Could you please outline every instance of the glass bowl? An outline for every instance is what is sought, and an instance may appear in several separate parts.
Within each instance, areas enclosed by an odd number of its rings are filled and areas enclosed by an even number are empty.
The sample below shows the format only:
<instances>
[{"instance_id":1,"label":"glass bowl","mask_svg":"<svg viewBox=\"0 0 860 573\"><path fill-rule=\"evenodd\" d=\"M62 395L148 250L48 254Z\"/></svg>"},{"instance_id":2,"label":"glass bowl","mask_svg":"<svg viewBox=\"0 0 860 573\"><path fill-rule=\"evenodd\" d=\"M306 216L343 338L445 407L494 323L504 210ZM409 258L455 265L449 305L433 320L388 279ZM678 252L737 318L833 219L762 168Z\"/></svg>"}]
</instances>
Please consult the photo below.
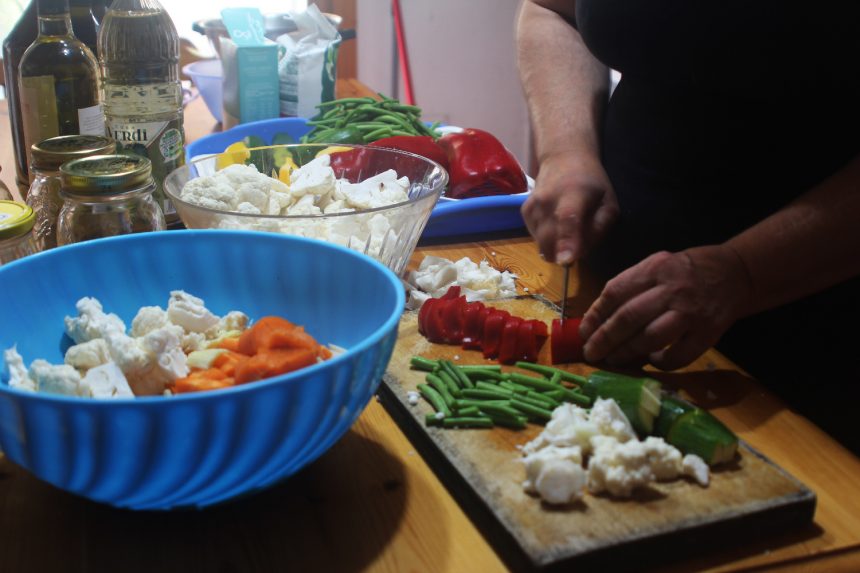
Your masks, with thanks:
<instances>
[{"instance_id":1,"label":"glass bowl","mask_svg":"<svg viewBox=\"0 0 860 573\"><path fill-rule=\"evenodd\" d=\"M242 149L235 152L200 157L170 173L165 180L164 188L184 225L192 229L229 229L256 230L308 237L338 244L366 254L381 262L397 274L402 275L436 203L447 185L448 174L439 164L418 155L390 149L354 145L288 144ZM282 172L283 165L292 163L297 168L303 167L321 153L329 155L334 177L341 181L356 184L390 170L409 181L405 199L393 204L345 212L306 215L268 214L240 212L238 208L212 208L181 198L187 182L200 177L212 176L233 161L255 166L258 171L277 180L279 174L287 181ZM240 194L239 185L234 183L231 191Z\"/></svg>"}]
</instances>

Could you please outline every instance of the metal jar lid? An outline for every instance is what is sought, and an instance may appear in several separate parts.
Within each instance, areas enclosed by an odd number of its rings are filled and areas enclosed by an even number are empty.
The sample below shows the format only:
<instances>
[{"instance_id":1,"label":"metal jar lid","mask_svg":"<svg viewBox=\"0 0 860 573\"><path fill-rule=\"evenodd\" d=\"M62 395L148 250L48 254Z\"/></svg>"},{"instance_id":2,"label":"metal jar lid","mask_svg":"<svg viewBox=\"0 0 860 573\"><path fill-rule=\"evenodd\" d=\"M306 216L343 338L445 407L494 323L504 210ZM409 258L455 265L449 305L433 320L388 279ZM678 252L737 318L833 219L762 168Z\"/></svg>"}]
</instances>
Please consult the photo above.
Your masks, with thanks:
<instances>
[{"instance_id":1,"label":"metal jar lid","mask_svg":"<svg viewBox=\"0 0 860 573\"><path fill-rule=\"evenodd\" d=\"M62 164L60 168L60 174L62 191L78 195L105 196L120 194L124 192L141 188L152 183L151 170L151 163L149 159L141 156L115 154L117 155L99 155L78 159Z\"/></svg>"},{"instance_id":2,"label":"metal jar lid","mask_svg":"<svg viewBox=\"0 0 860 573\"><path fill-rule=\"evenodd\" d=\"M50 171L56 171L63 162L93 155L113 154L116 150L116 141L105 136L87 135L65 135L46 139L31 145L32 168L37 170Z\"/></svg>"},{"instance_id":3,"label":"metal jar lid","mask_svg":"<svg viewBox=\"0 0 860 573\"><path fill-rule=\"evenodd\" d=\"M35 213L31 207L21 202L6 200L0 200L0 240L4 240L20 236L30 231L34 225L35 221Z\"/></svg>"}]
</instances>

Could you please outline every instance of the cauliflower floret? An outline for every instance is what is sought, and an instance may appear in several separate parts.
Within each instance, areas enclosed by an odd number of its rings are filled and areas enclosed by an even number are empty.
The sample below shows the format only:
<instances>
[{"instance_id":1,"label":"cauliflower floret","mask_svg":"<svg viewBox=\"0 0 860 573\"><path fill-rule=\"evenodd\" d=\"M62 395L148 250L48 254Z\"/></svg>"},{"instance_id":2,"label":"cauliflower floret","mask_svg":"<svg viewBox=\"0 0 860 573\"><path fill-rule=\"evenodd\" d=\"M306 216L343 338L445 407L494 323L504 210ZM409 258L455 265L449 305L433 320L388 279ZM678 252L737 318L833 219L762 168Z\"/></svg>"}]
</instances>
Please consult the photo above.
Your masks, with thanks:
<instances>
[{"instance_id":1,"label":"cauliflower floret","mask_svg":"<svg viewBox=\"0 0 860 573\"><path fill-rule=\"evenodd\" d=\"M553 411L551 420L547 424L542 433L522 448L524 453L529 454L550 445L557 446L577 446L581 448L583 454L589 453L591 449L590 439L598 433L595 424L588 419L588 411L573 404L565 403L558 407Z\"/></svg>"},{"instance_id":2,"label":"cauliflower floret","mask_svg":"<svg viewBox=\"0 0 860 573\"><path fill-rule=\"evenodd\" d=\"M162 394L166 386L175 380L188 374L187 360L181 346L181 342L174 329L164 328L152 331L141 338L133 338L121 333L109 333L107 339L113 361L120 367L135 395L157 395Z\"/></svg>"},{"instance_id":3,"label":"cauliflower floret","mask_svg":"<svg viewBox=\"0 0 860 573\"><path fill-rule=\"evenodd\" d=\"M110 351L106 342L103 338L97 338L92 340L69 347L66 352L64 358L64 362L78 370L85 372L92 368L102 365L110 361Z\"/></svg>"},{"instance_id":4,"label":"cauliflower floret","mask_svg":"<svg viewBox=\"0 0 860 573\"><path fill-rule=\"evenodd\" d=\"M77 343L86 342L93 339L102 338L110 331L125 332L126 328L124 323L115 313L106 314L103 310L102 304L97 299L90 297L83 297L76 303L77 317L65 316L65 323L66 333Z\"/></svg>"},{"instance_id":5,"label":"cauliflower floret","mask_svg":"<svg viewBox=\"0 0 860 573\"><path fill-rule=\"evenodd\" d=\"M589 461L587 471L587 487L593 493L598 493L606 491L611 495L617 497L629 497L634 490L655 481L655 476L648 459L647 451L641 442L635 440L622 443L613 437L599 435L591 438L593 453Z\"/></svg>"},{"instance_id":6,"label":"cauliflower floret","mask_svg":"<svg viewBox=\"0 0 860 573\"><path fill-rule=\"evenodd\" d=\"M112 362L106 363L89 369L81 381L81 385L82 395L94 398L102 399L119 398L130 398L134 396L124 375L116 363Z\"/></svg>"},{"instance_id":7,"label":"cauliflower floret","mask_svg":"<svg viewBox=\"0 0 860 573\"><path fill-rule=\"evenodd\" d=\"M205 333L191 332L186 334L184 331L180 334L181 346L184 352L188 353L193 351L207 348L209 344L209 339Z\"/></svg>"},{"instance_id":8,"label":"cauliflower floret","mask_svg":"<svg viewBox=\"0 0 860 573\"><path fill-rule=\"evenodd\" d=\"M256 206L251 203L247 202L240 202L235 210L239 213L245 214L258 215L262 213L260 209Z\"/></svg>"},{"instance_id":9,"label":"cauliflower floret","mask_svg":"<svg viewBox=\"0 0 860 573\"><path fill-rule=\"evenodd\" d=\"M84 395L80 386L81 381L81 377L77 370L70 366L65 364L61 365L53 365L42 359L37 359L32 362L28 373L35 383L36 388L40 392L50 393L74 396L79 395Z\"/></svg>"},{"instance_id":10,"label":"cauliflower floret","mask_svg":"<svg viewBox=\"0 0 860 573\"><path fill-rule=\"evenodd\" d=\"M132 321L130 335L134 337L139 337L144 335L153 330L166 326L170 321L166 310L158 306L145 306L140 308Z\"/></svg>"},{"instance_id":11,"label":"cauliflower floret","mask_svg":"<svg viewBox=\"0 0 860 573\"><path fill-rule=\"evenodd\" d=\"M707 487L709 484L710 472L709 467L705 461L699 456L692 454L686 454L682 460L682 471L683 475L688 476L692 478L703 487Z\"/></svg>"},{"instance_id":12,"label":"cauliflower floret","mask_svg":"<svg viewBox=\"0 0 860 573\"><path fill-rule=\"evenodd\" d=\"M219 318L206 308L203 300L180 290L171 291L167 312L168 317L171 322L184 328L186 332L204 332L218 323Z\"/></svg>"},{"instance_id":13,"label":"cauliflower floret","mask_svg":"<svg viewBox=\"0 0 860 573\"><path fill-rule=\"evenodd\" d=\"M335 189L335 177L334 172L330 166L330 157L327 153L314 159L300 168L292 171L290 175L290 183L289 187L291 195L296 199L305 195L325 196L333 193Z\"/></svg>"},{"instance_id":14,"label":"cauliflower floret","mask_svg":"<svg viewBox=\"0 0 860 573\"><path fill-rule=\"evenodd\" d=\"M14 346L4 351L4 361L9 372L9 386L21 390L36 392L37 388L35 381L29 377L26 366L24 365L22 356L18 352L16 346Z\"/></svg>"},{"instance_id":15,"label":"cauliflower floret","mask_svg":"<svg viewBox=\"0 0 860 573\"><path fill-rule=\"evenodd\" d=\"M415 287L410 292L410 298L407 302L408 308L418 308L430 297L438 297L445 293L450 286L457 285L461 286L461 294L466 296L467 301L486 300L486 299L511 297L516 295L515 279L516 275L508 271L497 271L485 259L477 264L466 256L454 262L441 257L425 256L416 271L412 271L407 278L407 282Z\"/></svg>"},{"instance_id":16,"label":"cauliflower floret","mask_svg":"<svg viewBox=\"0 0 860 573\"><path fill-rule=\"evenodd\" d=\"M339 192L335 197L345 199L348 206L358 209L369 209L397 203L408 200L408 190L409 182L407 178L398 179L395 170L388 170L357 183L351 183L345 180L338 181Z\"/></svg>"},{"instance_id":17,"label":"cauliflower floret","mask_svg":"<svg viewBox=\"0 0 860 573\"><path fill-rule=\"evenodd\" d=\"M236 193L228 180L217 175L192 179L185 184L180 194L181 198L190 203L206 208L222 210L233 210L236 204ZM222 173L233 166L232 165L217 173Z\"/></svg>"},{"instance_id":18,"label":"cauliflower floret","mask_svg":"<svg viewBox=\"0 0 860 573\"><path fill-rule=\"evenodd\" d=\"M294 216L301 215L317 215L321 214L321 209L314 204L314 196L309 194L302 196L292 205L286 209L285 214Z\"/></svg>"},{"instance_id":19,"label":"cauliflower floret","mask_svg":"<svg viewBox=\"0 0 860 573\"><path fill-rule=\"evenodd\" d=\"M208 336L213 339L228 332L243 331L246 329L250 318L243 312L234 310L229 312L221 318L216 326L214 331L208 331L207 336L211 332L212 336Z\"/></svg>"},{"instance_id":20,"label":"cauliflower floret","mask_svg":"<svg viewBox=\"0 0 860 573\"><path fill-rule=\"evenodd\" d=\"M626 442L632 440L636 440L637 436L631 424L615 400L598 398L593 405L591 411L589 418L595 425L599 434L614 437L620 442Z\"/></svg>"},{"instance_id":21,"label":"cauliflower floret","mask_svg":"<svg viewBox=\"0 0 860 573\"><path fill-rule=\"evenodd\" d=\"M649 464L657 480L662 481L675 479L683 473L682 453L676 448L665 442L664 438L649 436L642 443L647 455Z\"/></svg>"},{"instance_id":22,"label":"cauliflower floret","mask_svg":"<svg viewBox=\"0 0 860 573\"><path fill-rule=\"evenodd\" d=\"M578 446L568 447L557 447L551 445L526 456L523 460L526 470L526 479L523 485L526 491L539 494L542 499L548 503L555 504L563 504L582 497L586 481L586 474L582 467L582 455L581 450Z\"/></svg>"}]
</instances>

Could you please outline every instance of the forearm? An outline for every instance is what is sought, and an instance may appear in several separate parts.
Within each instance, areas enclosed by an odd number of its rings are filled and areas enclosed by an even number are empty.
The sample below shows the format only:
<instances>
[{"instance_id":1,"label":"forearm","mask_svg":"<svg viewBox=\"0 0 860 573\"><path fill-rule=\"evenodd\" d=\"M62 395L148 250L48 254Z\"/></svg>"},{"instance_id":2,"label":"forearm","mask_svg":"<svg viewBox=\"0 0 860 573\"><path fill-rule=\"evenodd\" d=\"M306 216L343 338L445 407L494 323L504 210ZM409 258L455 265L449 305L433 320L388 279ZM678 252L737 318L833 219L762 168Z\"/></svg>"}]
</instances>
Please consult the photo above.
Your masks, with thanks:
<instances>
[{"instance_id":1,"label":"forearm","mask_svg":"<svg viewBox=\"0 0 860 573\"><path fill-rule=\"evenodd\" d=\"M578 31L559 14L564 10L570 11L564 16L573 19L573 2L554 2L550 0L527 0L523 3L517 26L518 66L533 124L537 156L540 161L553 154L564 152L580 152L600 157L599 129L602 114L608 95L608 70L590 54Z\"/></svg>"},{"instance_id":2,"label":"forearm","mask_svg":"<svg viewBox=\"0 0 860 573\"><path fill-rule=\"evenodd\" d=\"M751 314L792 301L835 284L860 273L860 170L860 156L857 156L838 172L776 213L728 241L726 245L732 248L745 264L753 288L746 314Z\"/></svg>"}]
</instances>

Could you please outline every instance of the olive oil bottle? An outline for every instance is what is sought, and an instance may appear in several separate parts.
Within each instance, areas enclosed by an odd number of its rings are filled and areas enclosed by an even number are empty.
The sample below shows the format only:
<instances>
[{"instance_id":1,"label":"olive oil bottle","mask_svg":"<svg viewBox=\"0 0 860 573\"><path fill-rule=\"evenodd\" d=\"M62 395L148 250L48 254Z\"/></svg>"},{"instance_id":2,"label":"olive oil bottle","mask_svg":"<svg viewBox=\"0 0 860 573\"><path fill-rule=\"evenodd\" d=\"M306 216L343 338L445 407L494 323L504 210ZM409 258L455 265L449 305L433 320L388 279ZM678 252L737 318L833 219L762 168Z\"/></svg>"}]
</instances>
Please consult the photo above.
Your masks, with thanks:
<instances>
[{"instance_id":1,"label":"olive oil bottle","mask_svg":"<svg viewBox=\"0 0 860 573\"><path fill-rule=\"evenodd\" d=\"M24 143L29 166L31 145L50 137L78 134L105 135L105 123L99 95L99 72L96 58L89 48L73 34L68 0L38 0L38 36L22 55L19 67L19 97L23 127Z\"/></svg>"},{"instance_id":2,"label":"olive oil bottle","mask_svg":"<svg viewBox=\"0 0 860 573\"><path fill-rule=\"evenodd\" d=\"M70 4L70 12L72 20L73 32L78 39L85 43L97 58L97 44L99 23L94 12L94 3L89 0L69 0Z\"/></svg>"}]
</instances>

